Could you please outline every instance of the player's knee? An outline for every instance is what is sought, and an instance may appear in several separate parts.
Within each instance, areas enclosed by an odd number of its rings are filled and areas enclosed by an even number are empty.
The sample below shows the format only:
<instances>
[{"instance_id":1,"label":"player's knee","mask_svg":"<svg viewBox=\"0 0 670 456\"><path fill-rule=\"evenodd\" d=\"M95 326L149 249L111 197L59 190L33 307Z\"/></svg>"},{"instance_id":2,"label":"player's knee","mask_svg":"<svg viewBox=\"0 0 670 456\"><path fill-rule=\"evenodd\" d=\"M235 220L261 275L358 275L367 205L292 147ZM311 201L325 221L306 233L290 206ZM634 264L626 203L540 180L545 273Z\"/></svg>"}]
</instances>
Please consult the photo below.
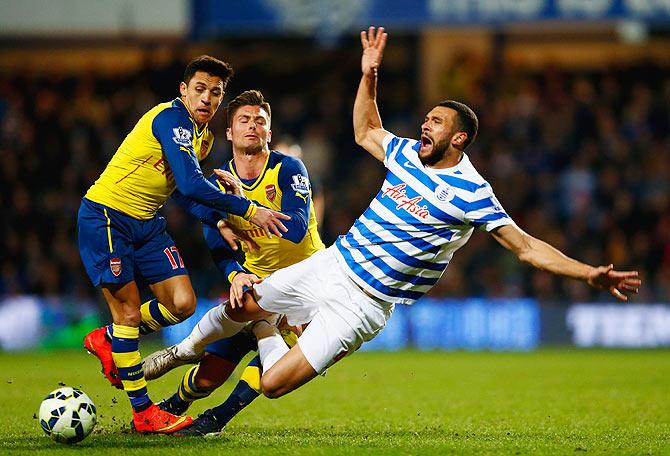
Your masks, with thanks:
<instances>
[{"instance_id":1,"label":"player's knee","mask_svg":"<svg viewBox=\"0 0 670 456\"><path fill-rule=\"evenodd\" d=\"M183 321L194 313L196 306L196 297L194 292L191 288L187 290L180 290L174 293L172 305L173 305L172 313L180 320Z\"/></svg>"},{"instance_id":2,"label":"player's knee","mask_svg":"<svg viewBox=\"0 0 670 456\"><path fill-rule=\"evenodd\" d=\"M281 397L284 393L282 390L282 384L277 380L279 380L276 376L272 375L272 370L261 377L261 390L264 396L271 399L277 398Z\"/></svg>"},{"instance_id":3,"label":"player's knee","mask_svg":"<svg viewBox=\"0 0 670 456\"><path fill-rule=\"evenodd\" d=\"M124 326L135 327L139 327L141 320L141 313L139 309L133 308L129 306L126 306L121 313L118 318L121 320L113 322Z\"/></svg>"}]
</instances>

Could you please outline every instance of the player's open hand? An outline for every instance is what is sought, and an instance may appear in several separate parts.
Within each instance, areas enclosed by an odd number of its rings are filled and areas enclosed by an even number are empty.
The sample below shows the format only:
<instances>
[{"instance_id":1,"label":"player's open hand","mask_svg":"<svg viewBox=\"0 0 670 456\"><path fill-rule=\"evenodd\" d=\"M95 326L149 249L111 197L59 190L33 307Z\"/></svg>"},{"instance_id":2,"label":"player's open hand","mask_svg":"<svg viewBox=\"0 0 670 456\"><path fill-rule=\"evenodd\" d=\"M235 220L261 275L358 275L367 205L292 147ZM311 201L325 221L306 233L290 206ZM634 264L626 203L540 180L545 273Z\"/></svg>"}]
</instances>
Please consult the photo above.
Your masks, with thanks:
<instances>
[{"instance_id":1,"label":"player's open hand","mask_svg":"<svg viewBox=\"0 0 670 456\"><path fill-rule=\"evenodd\" d=\"M587 283L595 288L607 290L615 297L620 300L625 301L629 300L625 293L633 293L637 294L641 283L638 271L615 271L613 265L595 267L587 279Z\"/></svg>"},{"instance_id":2,"label":"player's open hand","mask_svg":"<svg viewBox=\"0 0 670 456\"><path fill-rule=\"evenodd\" d=\"M363 52L361 62L362 73L367 76L371 76L375 75L377 70L381 64L385 47L387 40L388 34L384 31L384 27L380 27L376 30L374 26L370 26L367 32L363 30L360 34L361 41Z\"/></svg>"},{"instance_id":3,"label":"player's open hand","mask_svg":"<svg viewBox=\"0 0 670 456\"><path fill-rule=\"evenodd\" d=\"M240 272L235 275L231 283L230 292L230 303L233 308L237 307L242 308L243 304L244 287L251 287L255 284L262 282L262 279L258 278L255 274L251 274Z\"/></svg>"},{"instance_id":4,"label":"player's open hand","mask_svg":"<svg viewBox=\"0 0 670 456\"><path fill-rule=\"evenodd\" d=\"M282 222L282 220L290 220L291 217L282 213L259 206L256 212L250 221L263 229L268 238L272 238L273 233L279 237L283 237L283 233L288 231L288 229Z\"/></svg>"},{"instance_id":5,"label":"player's open hand","mask_svg":"<svg viewBox=\"0 0 670 456\"><path fill-rule=\"evenodd\" d=\"M213 172L217 177L217 179L223 186L227 191L235 195L244 197L243 189L241 181L235 176L231 173L227 171L220 169L214 169Z\"/></svg>"},{"instance_id":6,"label":"player's open hand","mask_svg":"<svg viewBox=\"0 0 670 456\"><path fill-rule=\"evenodd\" d=\"M227 224L225 220L221 219L217 224L220 234L234 252L238 250L238 246L237 241L243 242L247 247L249 251L258 251L260 248L258 244L245 232Z\"/></svg>"}]
</instances>

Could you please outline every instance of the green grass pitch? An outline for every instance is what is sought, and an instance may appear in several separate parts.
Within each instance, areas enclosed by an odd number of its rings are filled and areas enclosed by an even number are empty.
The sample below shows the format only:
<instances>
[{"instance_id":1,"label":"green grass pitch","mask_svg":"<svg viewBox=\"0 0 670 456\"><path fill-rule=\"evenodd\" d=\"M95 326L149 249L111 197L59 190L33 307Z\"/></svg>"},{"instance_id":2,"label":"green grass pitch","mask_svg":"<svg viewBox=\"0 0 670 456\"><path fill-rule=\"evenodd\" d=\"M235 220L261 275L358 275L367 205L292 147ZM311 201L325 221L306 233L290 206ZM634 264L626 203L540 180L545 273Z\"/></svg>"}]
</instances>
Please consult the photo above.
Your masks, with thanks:
<instances>
[{"instance_id":1,"label":"green grass pitch","mask_svg":"<svg viewBox=\"0 0 670 456\"><path fill-rule=\"evenodd\" d=\"M359 353L339 363L327 374L280 400L259 399L230 423L224 435L209 439L134 435L129 432L129 405L124 394L108 386L98 371L97 360L83 352L0 354L0 412L3 424L0 430L0 454L59 454L163 455L242 454L246 455L379 454L510 454L519 455L552 454L670 454L670 350L624 351L551 349L528 353L455 352L439 353L402 352L398 353ZM74 446L59 445L43 435L35 416L42 398L60 383L80 387L91 396L98 408L99 422L92 436ZM173 392L181 371L149 384L150 393L156 401ZM191 411L196 414L222 400L232 387L230 382L213 396L196 404Z\"/></svg>"}]
</instances>

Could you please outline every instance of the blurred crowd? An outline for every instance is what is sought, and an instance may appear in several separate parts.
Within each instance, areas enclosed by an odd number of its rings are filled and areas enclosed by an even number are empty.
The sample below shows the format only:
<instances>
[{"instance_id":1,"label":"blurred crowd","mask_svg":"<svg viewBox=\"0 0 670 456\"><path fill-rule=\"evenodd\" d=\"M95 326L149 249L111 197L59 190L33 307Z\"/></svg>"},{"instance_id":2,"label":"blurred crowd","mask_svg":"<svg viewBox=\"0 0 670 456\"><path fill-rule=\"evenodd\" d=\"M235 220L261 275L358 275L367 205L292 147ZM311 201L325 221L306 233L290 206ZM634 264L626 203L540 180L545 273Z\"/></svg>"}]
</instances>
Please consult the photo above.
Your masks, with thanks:
<instances>
[{"instance_id":1,"label":"blurred crowd","mask_svg":"<svg viewBox=\"0 0 670 456\"><path fill-rule=\"evenodd\" d=\"M670 294L670 69L651 64L611 68L595 72L571 72L548 66L539 72L501 67L466 56L443 70L444 96L467 102L479 115L481 132L467 153L480 172L490 181L502 205L522 228L576 258L592 264L615 264L618 269L639 269L645 282L637 302L668 302ZM17 72L0 76L0 204L3 220L0 230L0 294L59 294L81 299L97 296L80 263L76 240L76 218L81 196L96 179L128 131L149 107L175 97L185 62L177 60L160 66L148 65L130 75L105 75L92 72L71 76ZM300 148L310 173L325 199L325 219L320 229L327 244L346 231L378 190L385 169L354 144L351 123L351 110L359 76L358 51L352 48L344 58L337 50L324 51L297 70L290 65L231 62L237 72L227 91L226 101L244 89L261 89L273 107L272 126L275 142ZM579 282L557 279L522 264L484 233L475 233L469 243L458 252L432 296L536 297L545 305L611 299ZM386 128L400 135L417 137L426 107L419 102L415 61L401 58L381 70L380 107ZM163 211L170 231L189 267L196 290L201 296L217 296L227 288L207 255L197 222L169 203ZM225 137L225 115L218 114L212 126L218 139L205 167L210 169L231 156Z\"/></svg>"}]
</instances>

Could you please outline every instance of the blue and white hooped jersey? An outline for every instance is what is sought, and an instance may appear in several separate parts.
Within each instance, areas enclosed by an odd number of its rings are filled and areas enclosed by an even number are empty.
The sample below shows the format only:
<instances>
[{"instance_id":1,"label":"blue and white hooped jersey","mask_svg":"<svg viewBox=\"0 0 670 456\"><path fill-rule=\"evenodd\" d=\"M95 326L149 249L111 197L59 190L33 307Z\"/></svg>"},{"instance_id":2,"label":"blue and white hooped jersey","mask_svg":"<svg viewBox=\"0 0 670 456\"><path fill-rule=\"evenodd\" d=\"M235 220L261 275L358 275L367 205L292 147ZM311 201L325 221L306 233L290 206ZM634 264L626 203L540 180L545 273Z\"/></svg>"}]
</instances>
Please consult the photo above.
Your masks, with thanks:
<instances>
[{"instance_id":1,"label":"blue and white hooped jersey","mask_svg":"<svg viewBox=\"0 0 670 456\"><path fill-rule=\"evenodd\" d=\"M335 244L340 255L340 260L351 279L369 293L387 302L401 304L411 304L431 289L437 282L447 267L455 251L467 242L475 227L488 231L500 226L514 223L498 202L491 187L475 169L465 153L458 165L444 169L426 168L418 157L419 141L400 137L390 134L384 137L386 177L381 189L364 213L359 217L346 235L339 237Z\"/></svg>"}]
</instances>

